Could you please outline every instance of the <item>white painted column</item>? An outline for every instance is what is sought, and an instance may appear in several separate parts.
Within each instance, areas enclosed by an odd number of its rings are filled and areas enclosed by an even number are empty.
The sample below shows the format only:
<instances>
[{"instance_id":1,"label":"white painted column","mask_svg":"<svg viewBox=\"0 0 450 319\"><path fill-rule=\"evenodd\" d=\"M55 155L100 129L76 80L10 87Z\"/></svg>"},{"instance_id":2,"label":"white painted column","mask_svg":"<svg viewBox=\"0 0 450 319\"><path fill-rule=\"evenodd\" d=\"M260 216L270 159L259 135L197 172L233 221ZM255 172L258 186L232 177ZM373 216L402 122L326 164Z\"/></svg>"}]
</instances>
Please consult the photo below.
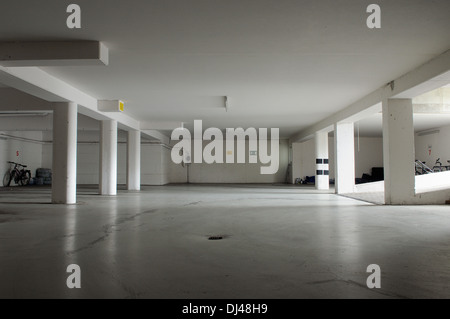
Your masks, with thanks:
<instances>
[{"instance_id":1,"label":"white painted column","mask_svg":"<svg viewBox=\"0 0 450 319\"><path fill-rule=\"evenodd\" d=\"M328 132L315 132L315 143L316 165L316 170L315 183L316 189L321 190L329 190L329 169L328 146Z\"/></svg>"},{"instance_id":2,"label":"white painted column","mask_svg":"<svg viewBox=\"0 0 450 319\"><path fill-rule=\"evenodd\" d=\"M52 172L52 202L56 204L76 204L76 186L77 164L77 118L78 108L76 103L54 103L53 120L53 149Z\"/></svg>"},{"instance_id":3,"label":"white painted column","mask_svg":"<svg viewBox=\"0 0 450 319\"><path fill-rule=\"evenodd\" d=\"M355 161L354 138L354 123L338 123L334 125L334 135L335 157L335 190L337 194L353 193L355 184Z\"/></svg>"},{"instance_id":4,"label":"white painted column","mask_svg":"<svg viewBox=\"0 0 450 319\"><path fill-rule=\"evenodd\" d=\"M415 180L415 174L414 163L415 159L414 140L413 111L412 99L390 99L383 101L383 155L384 167L385 189L385 204L410 204L414 196Z\"/></svg>"},{"instance_id":5,"label":"white painted column","mask_svg":"<svg viewBox=\"0 0 450 319\"><path fill-rule=\"evenodd\" d=\"M140 190L140 173L141 141L141 135L140 131L128 131L127 152L127 190Z\"/></svg>"},{"instance_id":6,"label":"white painted column","mask_svg":"<svg viewBox=\"0 0 450 319\"><path fill-rule=\"evenodd\" d=\"M101 122L100 156L100 195L117 195L117 121L113 120L105 120Z\"/></svg>"}]
</instances>

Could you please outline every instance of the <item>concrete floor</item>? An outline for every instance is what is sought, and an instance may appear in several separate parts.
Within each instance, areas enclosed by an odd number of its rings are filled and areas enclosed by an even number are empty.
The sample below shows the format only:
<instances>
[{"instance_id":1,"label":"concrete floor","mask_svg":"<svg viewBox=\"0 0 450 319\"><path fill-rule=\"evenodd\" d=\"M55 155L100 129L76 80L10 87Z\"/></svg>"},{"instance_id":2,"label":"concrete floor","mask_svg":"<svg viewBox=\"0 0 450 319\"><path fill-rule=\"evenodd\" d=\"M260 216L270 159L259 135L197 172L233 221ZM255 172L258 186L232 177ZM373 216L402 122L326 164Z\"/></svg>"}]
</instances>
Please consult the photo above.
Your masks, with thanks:
<instances>
[{"instance_id":1,"label":"concrete floor","mask_svg":"<svg viewBox=\"0 0 450 319\"><path fill-rule=\"evenodd\" d=\"M285 186L241 186L181 185L159 187L144 187L140 193L120 191L118 197L99 197L94 188L79 188L78 205L67 206L50 204L50 188L0 189L0 298L450 298L450 208L445 206L388 207L375 205L310 189ZM70 290L66 286L66 266L74 263L81 267L82 288ZM382 270L381 289L370 290L366 286L368 264L379 264ZM209 235L225 235L222 241L207 241Z\"/></svg>"}]
</instances>

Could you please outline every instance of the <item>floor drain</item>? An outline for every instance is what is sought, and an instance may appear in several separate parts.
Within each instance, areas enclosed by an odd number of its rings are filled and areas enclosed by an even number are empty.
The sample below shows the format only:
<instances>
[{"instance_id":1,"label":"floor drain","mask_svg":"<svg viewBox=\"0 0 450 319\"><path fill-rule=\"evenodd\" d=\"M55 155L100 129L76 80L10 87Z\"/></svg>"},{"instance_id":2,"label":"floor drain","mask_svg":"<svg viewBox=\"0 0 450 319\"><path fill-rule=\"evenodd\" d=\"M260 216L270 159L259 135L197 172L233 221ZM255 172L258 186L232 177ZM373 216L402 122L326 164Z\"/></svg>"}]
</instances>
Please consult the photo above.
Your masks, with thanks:
<instances>
[{"instance_id":1,"label":"floor drain","mask_svg":"<svg viewBox=\"0 0 450 319\"><path fill-rule=\"evenodd\" d=\"M223 236L211 236L207 239L210 240L222 240L223 238Z\"/></svg>"}]
</instances>

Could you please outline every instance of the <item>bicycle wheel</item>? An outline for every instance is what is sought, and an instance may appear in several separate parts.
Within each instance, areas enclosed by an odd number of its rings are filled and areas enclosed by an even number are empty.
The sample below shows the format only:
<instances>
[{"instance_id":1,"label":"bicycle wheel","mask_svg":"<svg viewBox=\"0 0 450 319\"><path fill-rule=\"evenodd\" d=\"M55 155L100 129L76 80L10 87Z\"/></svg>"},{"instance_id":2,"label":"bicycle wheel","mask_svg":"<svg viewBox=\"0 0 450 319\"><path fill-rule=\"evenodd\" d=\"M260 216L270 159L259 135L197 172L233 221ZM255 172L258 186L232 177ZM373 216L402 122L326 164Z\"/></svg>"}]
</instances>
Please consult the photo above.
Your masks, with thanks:
<instances>
[{"instance_id":1,"label":"bicycle wheel","mask_svg":"<svg viewBox=\"0 0 450 319\"><path fill-rule=\"evenodd\" d=\"M30 183L31 175L29 171L25 171L25 173L24 171L19 182L19 184L23 186L27 186Z\"/></svg>"},{"instance_id":2,"label":"bicycle wheel","mask_svg":"<svg viewBox=\"0 0 450 319\"><path fill-rule=\"evenodd\" d=\"M3 186L5 187L9 187L12 179L11 172L11 170L8 170L5 174L3 178Z\"/></svg>"}]
</instances>

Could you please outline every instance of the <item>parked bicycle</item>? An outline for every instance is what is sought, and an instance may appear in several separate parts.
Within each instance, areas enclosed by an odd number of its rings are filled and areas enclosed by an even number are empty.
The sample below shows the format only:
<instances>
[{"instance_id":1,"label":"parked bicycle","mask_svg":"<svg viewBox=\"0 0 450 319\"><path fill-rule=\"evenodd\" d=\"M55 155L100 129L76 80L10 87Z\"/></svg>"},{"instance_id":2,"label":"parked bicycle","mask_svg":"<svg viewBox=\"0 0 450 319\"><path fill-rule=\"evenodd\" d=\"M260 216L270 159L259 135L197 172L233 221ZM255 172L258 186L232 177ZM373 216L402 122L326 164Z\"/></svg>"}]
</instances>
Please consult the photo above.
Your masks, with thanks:
<instances>
[{"instance_id":1,"label":"parked bicycle","mask_svg":"<svg viewBox=\"0 0 450 319\"><path fill-rule=\"evenodd\" d=\"M421 175L426 174L433 173L433 170L428 167L425 163L426 162L421 162L420 160L416 160L415 163L415 175Z\"/></svg>"},{"instance_id":2,"label":"parked bicycle","mask_svg":"<svg viewBox=\"0 0 450 319\"><path fill-rule=\"evenodd\" d=\"M27 169L27 165L25 165L13 162L8 162L11 166L8 170L5 174L3 180L3 186L5 187L9 187L12 181L19 185L24 186L28 185L30 183L31 175L31 171L29 170L25 170L26 167ZM13 168L12 165L13 165L15 166Z\"/></svg>"},{"instance_id":3,"label":"parked bicycle","mask_svg":"<svg viewBox=\"0 0 450 319\"><path fill-rule=\"evenodd\" d=\"M440 172L447 171L449 167L450 166L445 166L440 162L440 158L439 157L436 161L434 166L433 167L433 172Z\"/></svg>"}]
</instances>

